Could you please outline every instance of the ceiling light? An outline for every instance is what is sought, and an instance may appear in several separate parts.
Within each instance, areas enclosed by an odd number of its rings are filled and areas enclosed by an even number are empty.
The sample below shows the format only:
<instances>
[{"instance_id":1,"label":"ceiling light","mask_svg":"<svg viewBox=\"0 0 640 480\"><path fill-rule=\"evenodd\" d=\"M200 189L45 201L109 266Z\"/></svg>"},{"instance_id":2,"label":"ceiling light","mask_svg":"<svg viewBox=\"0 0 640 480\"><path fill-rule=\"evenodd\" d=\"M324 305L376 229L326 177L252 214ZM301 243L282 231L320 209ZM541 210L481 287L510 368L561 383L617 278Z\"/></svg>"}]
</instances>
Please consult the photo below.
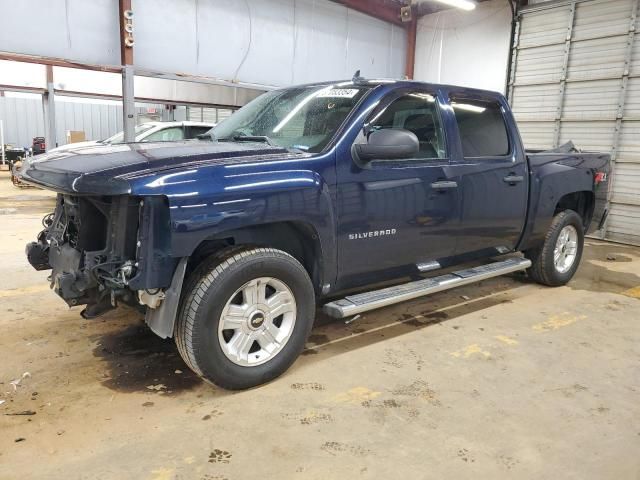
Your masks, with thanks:
<instances>
[{"instance_id":1,"label":"ceiling light","mask_svg":"<svg viewBox=\"0 0 640 480\"><path fill-rule=\"evenodd\" d=\"M434 1L454 7L469 11L476 8L476 3L470 0L434 0Z\"/></svg>"}]
</instances>

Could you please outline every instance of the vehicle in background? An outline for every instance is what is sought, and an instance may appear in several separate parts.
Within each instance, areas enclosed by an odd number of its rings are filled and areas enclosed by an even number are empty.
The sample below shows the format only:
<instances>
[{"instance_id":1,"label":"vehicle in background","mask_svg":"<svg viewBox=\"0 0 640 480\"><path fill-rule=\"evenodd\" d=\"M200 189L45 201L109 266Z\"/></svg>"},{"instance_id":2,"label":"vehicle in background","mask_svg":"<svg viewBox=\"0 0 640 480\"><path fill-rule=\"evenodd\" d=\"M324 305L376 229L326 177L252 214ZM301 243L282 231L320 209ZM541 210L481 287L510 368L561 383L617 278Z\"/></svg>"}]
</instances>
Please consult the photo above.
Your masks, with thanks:
<instances>
[{"instance_id":1,"label":"vehicle in background","mask_svg":"<svg viewBox=\"0 0 640 480\"><path fill-rule=\"evenodd\" d=\"M23 158L28 155L28 148L18 147L9 144L5 144L4 149L4 159L5 163L10 167L14 164L13 163Z\"/></svg>"},{"instance_id":2,"label":"vehicle in background","mask_svg":"<svg viewBox=\"0 0 640 480\"><path fill-rule=\"evenodd\" d=\"M32 141L32 154L34 155L38 155L46 152L46 142L45 137L34 137Z\"/></svg>"},{"instance_id":3,"label":"vehicle in background","mask_svg":"<svg viewBox=\"0 0 640 480\"><path fill-rule=\"evenodd\" d=\"M14 185L22 187L31 187L31 185L19 181L15 174L15 168L19 168L23 159L30 155L30 148L16 147L12 145L5 145L4 151L6 155L4 159L11 175L11 180Z\"/></svg>"},{"instance_id":4,"label":"vehicle in background","mask_svg":"<svg viewBox=\"0 0 640 480\"><path fill-rule=\"evenodd\" d=\"M599 229L605 220L610 154L581 152L571 146L542 152L526 151L507 100L497 92L408 81L368 80L357 77L351 81L305 85L266 92L210 131L211 141L117 145L70 154L57 153L29 162L20 174L24 180L58 192L57 208L44 219L45 228L27 248L27 258L36 270L52 269L50 285L70 306L87 305L82 315L91 319L122 303L141 308L152 331L164 338L173 336L187 365L204 379L230 389L250 388L281 375L303 350L319 304L333 318L350 318L370 310L508 273L526 270L533 280L552 287L569 283L580 263L585 234Z\"/></svg>"},{"instance_id":5,"label":"vehicle in background","mask_svg":"<svg viewBox=\"0 0 640 480\"><path fill-rule=\"evenodd\" d=\"M150 142L177 141L197 138L206 134L214 127L215 123L186 121L178 122L146 122L135 127L136 142ZM87 141L72 143L51 149L48 153L61 153L69 151L76 151L88 147L119 144L124 143L124 135L122 131L104 140L96 141ZM22 166L22 161L28 156L28 152L10 165L12 183L18 187L28 187L33 186L21 182L17 173ZM46 146L44 137L34 137L33 142L32 152L33 156L45 153Z\"/></svg>"},{"instance_id":6,"label":"vehicle in background","mask_svg":"<svg viewBox=\"0 0 640 480\"><path fill-rule=\"evenodd\" d=\"M214 123L187 121L181 121L177 122L148 122L140 124L135 127L135 137L137 142L177 141L196 138L206 133L216 125ZM63 152L91 146L107 145L111 145L124 143L124 133L120 132L106 139L97 141L86 141L68 144L54 148L49 150L49 152Z\"/></svg>"}]
</instances>

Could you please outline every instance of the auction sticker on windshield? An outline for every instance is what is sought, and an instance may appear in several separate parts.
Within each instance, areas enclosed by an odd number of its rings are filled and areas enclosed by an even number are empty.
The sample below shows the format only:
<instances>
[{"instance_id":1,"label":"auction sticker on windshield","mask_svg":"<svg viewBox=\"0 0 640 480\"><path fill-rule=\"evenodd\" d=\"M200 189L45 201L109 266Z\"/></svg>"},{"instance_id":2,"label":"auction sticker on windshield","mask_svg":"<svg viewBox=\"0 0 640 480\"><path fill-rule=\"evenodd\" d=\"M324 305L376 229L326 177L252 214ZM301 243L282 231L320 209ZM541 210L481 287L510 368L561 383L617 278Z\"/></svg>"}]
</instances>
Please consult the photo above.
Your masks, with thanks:
<instances>
[{"instance_id":1,"label":"auction sticker on windshield","mask_svg":"<svg viewBox=\"0 0 640 480\"><path fill-rule=\"evenodd\" d=\"M329 97L352 98L358 93L359 89L333 89L322 92L317 96L320 98L324 98Z\"/></svg>"}]
</instances>

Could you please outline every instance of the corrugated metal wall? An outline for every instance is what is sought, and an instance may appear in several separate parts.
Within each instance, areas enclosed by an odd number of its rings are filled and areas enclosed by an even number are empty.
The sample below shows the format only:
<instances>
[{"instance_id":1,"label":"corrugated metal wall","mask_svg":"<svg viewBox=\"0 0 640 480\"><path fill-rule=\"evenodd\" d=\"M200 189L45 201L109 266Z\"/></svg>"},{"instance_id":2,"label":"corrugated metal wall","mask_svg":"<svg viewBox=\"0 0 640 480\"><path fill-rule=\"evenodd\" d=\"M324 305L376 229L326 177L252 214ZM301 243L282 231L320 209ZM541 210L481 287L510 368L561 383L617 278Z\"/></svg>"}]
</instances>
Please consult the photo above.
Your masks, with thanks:
<instances>
[{"instance_id":1,"label":"corrugated metal wall","mask_svg":"<svg viewBox=\"0 0 640 480\"><path fill-rule=\"evenodd\" d=\"M118 104L105 104L69 102L57 97L56 102L56 138L58 145L66 144L66 132L70 130L84 131L86 140L99 140L107 138L123 130L122 123L123 117L122 106ZM165 107L159 104L146 104L136 107L138 115L138 123L143 123L149 121L160 121Z\"/></svg>"},{"instance_id":2,"label":"corrugated metal wall","mask_svg":"<svg viewBox=\"0 0 640 480\"><path fill-rule=\"evenodd\" d=\"M513 53L509 97L526 146L532 149L550 148L571 140L581 149L611 152L614 162L608 220L602 233L606 239L640 245L640 36L634 32L639 27L637 17L639 0L577 0L550 4L539 3L521 12Z\"/></svg>"},{"instance_id":3,"label":"corrugated metal wall","mask_svg":"<svg viewBox=\"0 0 640 480\"><path fill-rule=\"evenodd\" d=\"M40 136L44 136L45 132L43 117L43 111L42 102L39 98L34 99L28 98L17 98L0 96L0 118L3 122L5 143L21 147L31 147L33 137Z\"/></svg>"},{"instance_id":4,"label":"corrugated metal wall","mask_svg":"<svg viewBox=\"0 0 640 480\"><path fill-rule=\"evenodd\" d=\"M188 106L187 109L188 120L195 121L207 122L216 124L227 118L232 114L234 110L230 109L207 107L200 107Z\"/></svg>"},{"instance_id":5,"label":"corrugated metal wall","mask_svg":"<svg viewBox=\"0 0 640 480\"><path fill-rule=\"evenodd\" d=\"M55 104L56 108L56 139L59 145L63 145L67 143L66 138L66 132L70 130L80 131L84 131L86 140L99 140L107 138L122 130L123 118L122 105L109 105L85 103L73 103L56 100Z\"/></svg>"},{"instance_id":6,"label":"corrugated metal wall","mask_svg":"<svg viewBox=\"0 0 640 480\"><path fill-rule=\"evenodd\" d=\"M106 138L122 130L122 106L115 104L92 103L89 99L85 102L69 102L58 97L55 102L56 108L56 140L59 146L66 144L66 134L68 130L84 131L87 140L98 140ZM2 96L0 100L0 117L3 121L5 143L25 147L31 146L33 137L44 136L44 125L42 103L41 98L19 98ZM164 105L149 104L137 109L142 122L149 117L147 113L149 108L159 113L152 118L160 120Z\"/></svg>"}]
</instances>

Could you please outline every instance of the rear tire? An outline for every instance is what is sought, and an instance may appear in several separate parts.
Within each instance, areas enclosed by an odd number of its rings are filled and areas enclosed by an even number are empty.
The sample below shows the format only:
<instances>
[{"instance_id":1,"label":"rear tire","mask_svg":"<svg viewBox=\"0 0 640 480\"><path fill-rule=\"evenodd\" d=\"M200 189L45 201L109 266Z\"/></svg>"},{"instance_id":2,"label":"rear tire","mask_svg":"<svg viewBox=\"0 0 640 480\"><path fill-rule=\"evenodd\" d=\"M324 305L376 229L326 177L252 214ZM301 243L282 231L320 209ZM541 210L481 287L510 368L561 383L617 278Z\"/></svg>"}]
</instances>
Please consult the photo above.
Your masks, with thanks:
<instances>
[{"instance_id":1,"label":"rear tire","mask_svg":"<svg viewBox=\"0 0 640 480\"><path fill-rule=\"evenodd\" d=\"M312 327L315 313L315 298L313 286L305 269L296 259L284 252L269 248L249 248L239 251L236 247L225 255L214 255L192 273L185 286L185 296L178 315L174 336L181 356L190 368L204 379L226 389L245 389L265 383L277 377L287 370L300 354Z\"/></svg>"},{"instance_id":2,"label":"rear tire","mask_svg":"<svg viewBox=\"0 0 640 480\"><path fill-rule=\"evenodd\" d=\"M528 270L529 275L538 283L549 286L559 286L568 283L572 278L577 270L581 259L584 243L584 229L582 219L574 210L564 210L556 215L553 219L542 246L538 248L525 252L526 257L532 261L532 265Z\"/></svg>"}]
</instances>

